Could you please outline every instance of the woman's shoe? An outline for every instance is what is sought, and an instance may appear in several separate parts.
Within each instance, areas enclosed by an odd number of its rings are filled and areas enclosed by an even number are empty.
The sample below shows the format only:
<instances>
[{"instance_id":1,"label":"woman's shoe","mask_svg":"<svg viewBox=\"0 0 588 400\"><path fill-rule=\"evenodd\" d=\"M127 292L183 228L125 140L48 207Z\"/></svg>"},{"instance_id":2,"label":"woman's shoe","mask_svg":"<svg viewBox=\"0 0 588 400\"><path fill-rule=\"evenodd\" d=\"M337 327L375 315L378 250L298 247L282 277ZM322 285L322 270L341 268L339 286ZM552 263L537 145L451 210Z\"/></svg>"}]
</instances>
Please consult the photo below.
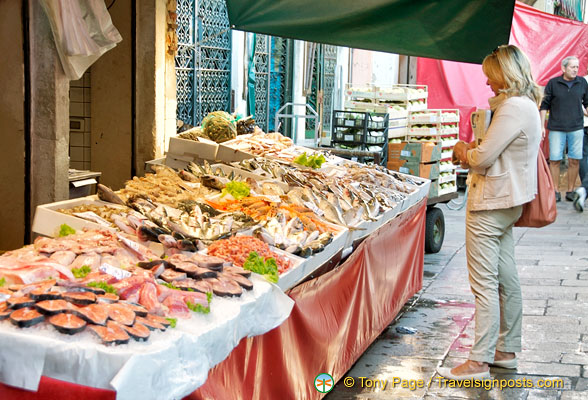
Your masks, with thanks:
<instances>
[{"instance_id":1,"label":"woman's shoe","mask_svg":"<svg viewBox=\"0 0 588 400\"><path fill-rule=\"evenodd\" d=\"M455 375L451 373L451 368L443 367L437 367L437 373L442 376L448 379L459 381L470 380L479 380L490 379L490 375L489 371L487 371L476 373L460 375Z\"/></svg>"},{"instance_id":2,"label":"woman's shoe","mask_svg":"<svg viewBox=\"0 0 588 400\"><path fill-rule=\"evenodd\" d=\"M508 369L516 369L518 366L518 361L516 357L512 359L501 360L497 360L492 363L489 363L490 366Z\"/></svg>"}]
</instances>

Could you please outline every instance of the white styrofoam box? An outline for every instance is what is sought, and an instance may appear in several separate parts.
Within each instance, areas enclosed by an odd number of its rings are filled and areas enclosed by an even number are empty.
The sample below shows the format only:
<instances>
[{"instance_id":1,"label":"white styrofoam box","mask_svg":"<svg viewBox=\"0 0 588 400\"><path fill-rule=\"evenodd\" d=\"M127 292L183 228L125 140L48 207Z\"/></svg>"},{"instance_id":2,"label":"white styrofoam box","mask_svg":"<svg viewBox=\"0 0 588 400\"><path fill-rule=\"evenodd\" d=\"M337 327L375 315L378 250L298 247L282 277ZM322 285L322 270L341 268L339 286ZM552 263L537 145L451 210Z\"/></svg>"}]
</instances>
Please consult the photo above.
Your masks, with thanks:
<instances>
[{"instance_id":1,"label":"white styrofoam box","mask_svg":"<svg viewBox=\"0 0 588 400\"><path fill-rule=\"evenodd\" d=\"M431 126L429 127L410 127L408 132L412 135L419 135L432 136L437 135L438 131L437 127Z\"/></svg>"},{"instance_id":2,"label":"white styrofoam box","mask_svg":"<svg viewBox=\"0 0 588 400\"><path fill-rule=\"evenodd\" d=\"M440 172L449 172L457 169L458 166L455 165L451 163L447 164L440 164L440 169L439 167Z\"/></svg>"},{"instance_id":3,"label":"white styrofoam box","mask_svg":"<svg viewBox=\"0 0 588 400\"><path fill-rule=\"evenodd\" d=\"M426 102L424 103L409 103L407 109L410 111L422 111L427 109L427 105Z\"/></svg>"},{"instance_id":4,"label":"white styrofoam box","mask_svg":"<svg viewBox=\"0 0 588 400\"><path fill-rule=\"evenodd\" d=\"M458 134L459 132L459 128L457 127L446 127L442 126L440 129L440 133L445 135L446 134Z\"/></svg>"},{"instance_id":5,"label":"white styrofoam box","mask_svg":"<svg viewBox=\"0 0 588 400\"><path fill-rule=\"evenodd\" d=\"M191 159L197 159L214 160L216 159L217 151L219 146L216 142L203 138L198 138L198 140L194 140L182 139L178 137L170 137L168 152L173 154L176 156L184 156L191 157Z\"/></svg>"},{"instance_id":6,"label":"white styrofoam box","mask_svg":"<svg viewBox=\"0 0 588 400\"><path fill-rule=\"evenodd\" d=\"M454 140L442 140L442 147L445 148L454 147L456 143L457 145L458 140L456 139L452 139Z\"/></svg>"},{"instance_id":7,"label":"white styrofoam box","mask_svg":"<svg viewBox=\"0 0 588 400\"><path fill-rule=\"evenodd\" d=\"M352 98L367 98L371 99L375 98L375 94L373 90L369 90L369 88L365 88L356 90L348 88L345 92L345 95Z\"/></svg>"},{"instance_id":8,"label":"white styrofoam box","mask_svg":"<svg viewBox=\"0 0 588 400\"><path fill-rule=\"evenodd\" d=\"M455 173L450 175L444 176L439 176L438 181L439 184L444 183L455 181L456 181L456 175Z\"/></svg>"},{"instance_id":9,"label":"white styrofoam box","mask_svg":"<svg viewBox=\"0 0 588 400\"><path fill-rule=\"evenodd\" d=\"M387 110L386 111L388 114L390 119L394 119L401 118L406 120L408 116L408 112L409 113L407 109L406 104L402 105L394 105L388 106Z\"/></svg>"},{"instance_id":10,"label":"white styrofoam box","mask_svg":"<svg viewBox=\"0 0 588 400\"><path fill-rule=\"evenodd\" d=\"M91 196L47 204L37 206L33 222L32 231L46 236L55 237L58 235L61 225L65 223L77 231L84 228L91 229L104 229L105 227L97 223L59 212L56 210L71 208L82 205L87 205L106 206L123 210L123 207L110 203L99 200L95 194ZM106 228L111 230L116 230L113 228Z\"/></svg>"},{"instance_id":11,"label":"white styrofoam box","mask_svg":"<svg viewBox=\"0 0 588 400\"><path fill-rule=\"evenodd\" d=\"M389 128L396 127L407 127L408 122L406 117L391 117L390 115L388 122L388 126Z\"/></svg>"},{"instance_id":12,"label":"white styrofoam box","mask_svg":"<svg viewBox=\"0 0 588 400\"><path fill-rule=\"evenodd\" d=\"M451 150L447 151L442 151L441 158L441 160L451 160L453 151Z\"/></svg>"},{"instance_id":13,"label":"white styrofoam box","mask_svg":"<svg viewBox=\"0 0 588 400\"><path fill-rule=\"evenodd\" d=\"M411 124L434 124L438 123L440 119L439 112L433 110L428 113L426 109L424 113L410 113L409 120Z\"/></svg>"},{"instance_id":14,"label":"white styrofoam box","mask_svg":"<svg viewBox=\"0 0 588 400\"><path fill-rule=\"evenodd\" d=\"M441 110L441 114L440 118L441 122L459 122L459 110Z\"/></svg>"},{"instance_id":15,"label":"white styrofoam box","mask_svg":"<svg viewBox=\"0 0 588 400\"><path fill-rule=\"evenodd\" d=\"M278 282L278 286L284 291L295 286L322 265L329 260L339 251L343 249L344 245L347 241L349 234L349 230L345 229L334 236L332 242L327 245L321 252L317 253L306 259L303 263L299 264L296 268L292 268L281 275Z\"/></svg>"},{"instance_id":16,"label":"white styrofoam box","mask_svg":"<svg viewBox=\"0 0 588 400\"><path fill-rule=\"evenodd\" d=\"M226 144L219 144L218 149L216 155L216 160L230 163L231 162L240 161L256 157L252 154L233 148Z\"/></svg>"},{"instance_id":17,"label":"white styrofoam box","mask_svg":"<svg viewBox=\"0 0 588 400\"><path fill-rule=\"evenodd\" d=\"M439 189L438 195L440 196L449 193L456 192L457 190L457 186L455 185L450 187L442 189Z\"/></svg>"}]
</instances>

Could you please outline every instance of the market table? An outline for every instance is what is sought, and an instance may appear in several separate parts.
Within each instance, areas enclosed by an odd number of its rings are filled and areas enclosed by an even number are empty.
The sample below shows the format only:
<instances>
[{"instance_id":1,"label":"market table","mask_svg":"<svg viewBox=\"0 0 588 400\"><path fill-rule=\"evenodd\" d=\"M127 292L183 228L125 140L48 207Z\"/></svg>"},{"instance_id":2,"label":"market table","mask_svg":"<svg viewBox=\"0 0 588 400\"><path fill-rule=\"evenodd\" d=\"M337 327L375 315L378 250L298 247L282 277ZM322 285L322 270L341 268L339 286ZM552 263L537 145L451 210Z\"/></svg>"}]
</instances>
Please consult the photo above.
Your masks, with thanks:
<instances>
[{"instance_id":1,"label":"market table","mask_svg":"<svg viewBox=\"0 0 588 400\"><path fill-rule=\"evenodd\" d=\"M426 199L422 200L383 225L364 240L347 260L331 271L291 289L288 294L296 303L288 319L278 327L262 335L243 339L225 360L212 369L205 384L186 398L191 399L213 398L218 399L265 399L278 397L304 399L320 398L322 394L316 391L313 385L314 378L321 372L329 373L336 380L340 379L367 348L394 318L407 300L422 287ZM5 399L115 399L115 392L102 389L95 389L43 377L40 383L38 392L30 392L0 384L0 398Z\"/></svg>"}]
</instances>

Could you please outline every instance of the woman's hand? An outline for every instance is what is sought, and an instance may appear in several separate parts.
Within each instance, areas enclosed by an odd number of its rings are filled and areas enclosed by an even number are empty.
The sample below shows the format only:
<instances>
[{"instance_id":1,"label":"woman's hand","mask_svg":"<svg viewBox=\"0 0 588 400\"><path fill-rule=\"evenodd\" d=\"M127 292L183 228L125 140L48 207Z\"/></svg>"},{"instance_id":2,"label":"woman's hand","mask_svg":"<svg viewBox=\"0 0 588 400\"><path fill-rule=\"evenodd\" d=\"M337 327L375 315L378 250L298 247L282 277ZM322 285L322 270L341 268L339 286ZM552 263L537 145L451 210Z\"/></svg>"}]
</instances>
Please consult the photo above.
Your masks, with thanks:
<instances>
[{"instance_id":1,"label":"woman's hand","mask_svg":"<svg viewBox=\"0 0 588 400\"><path fill-rule=\"evenodd\" d=\"M470 144L468 144L462 141L460 141L453 147L454 158L458 160L463 165L468 163L467 155L467 151L470 147Z\"/></svg>"}]
</instances>

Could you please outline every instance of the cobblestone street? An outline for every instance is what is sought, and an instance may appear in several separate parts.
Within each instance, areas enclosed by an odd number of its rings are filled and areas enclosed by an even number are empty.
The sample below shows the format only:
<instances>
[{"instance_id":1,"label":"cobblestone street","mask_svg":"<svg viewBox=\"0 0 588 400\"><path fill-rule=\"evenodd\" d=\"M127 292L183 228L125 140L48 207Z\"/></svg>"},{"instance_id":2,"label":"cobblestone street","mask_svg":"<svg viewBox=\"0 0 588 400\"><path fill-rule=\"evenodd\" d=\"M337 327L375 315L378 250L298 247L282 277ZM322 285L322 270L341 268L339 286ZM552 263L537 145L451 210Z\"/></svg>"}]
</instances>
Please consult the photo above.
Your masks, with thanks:
<instances>
[{"instance_id":1,"label":"cobblestone street","mask_svg":"<svg viewBox=\"0 0 588 400\"><path fill-rule=\"evenodd\" d=\"M444 205L439 206L445 215L446 229L444 245L439 253L425 255L423 289L407 303L394 323L388 327L356 363L346 376L354 377L354 386L347 388L341 379L326 399L392 399L403 398L426 399L554 399L568 400L588 398L588 247L588 213L577 213L570 202L562 201L558 206L558 218L554 224L541 229L515 228L516 256L523 296L523 350L519 355L519 368L515 371L496 368L490 370L495 379L514 379L508 383L525 386L500 389L442 387L435 371L437 366L455 367L467 358L474 332L474 299L468 285L465 250L465 210L451 211ZM424 383L420 388L403 388L399 380L420 380ZM360 377L385 381L387 386L373 384ZM552 388L537 387L541 384L564 386Z\"/></svg>"}]
</instances>

